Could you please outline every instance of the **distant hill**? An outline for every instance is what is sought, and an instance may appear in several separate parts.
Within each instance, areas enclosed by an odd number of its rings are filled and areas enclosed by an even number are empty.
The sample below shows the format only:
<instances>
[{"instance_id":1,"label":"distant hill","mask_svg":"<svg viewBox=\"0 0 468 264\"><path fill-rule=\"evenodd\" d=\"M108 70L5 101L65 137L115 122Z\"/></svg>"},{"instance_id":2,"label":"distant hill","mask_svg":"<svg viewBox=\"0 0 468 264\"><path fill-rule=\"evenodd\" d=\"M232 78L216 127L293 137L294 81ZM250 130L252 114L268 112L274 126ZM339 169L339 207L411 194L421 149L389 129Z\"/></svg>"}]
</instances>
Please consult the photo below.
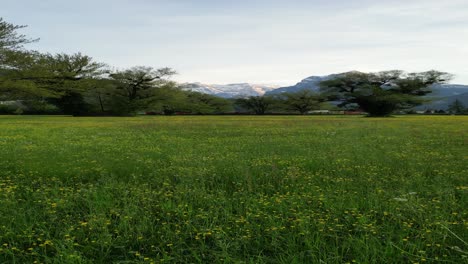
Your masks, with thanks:
<instances>
[{"instance_id":1,"label":"distant hill","mask_svg":"<svg viewBox=\"0 0 468 264\"><path fill-rule=\"evenodd\" d=\"M292 93L297 92L303 90L311 90L317 92L319 91L319 86L320 82L327 80L329 80L337 77L338 75L334 74L333 75L323 76L312 76L302 80L298 83L292 86L283 87L279 88L266 92L266 95L272 95L284 93Z\"/></svg>"},{"instance_id":2,"label":"distant hill","mask_svg":"<svg viewBox=\"0 0 468 264\"><path fill-rule=\"evenodd\" d=\"M418 106L413 109L417 110L447 110L450 104L452 104L455 100L459 100L465 107L468 107L468 85L434 85L432 88L433 92L425 96L429 99L431 99L431 101L422 105Z\"/></svg>"},{"instance_id":3,"label":"distant hill","mask_svg":"<svg viewBox=\"0 0 468 264\"><path fill-rule=\"evenodd\" d=\"M447 84L438 84L432 86L432 93L428 94L428 96L433 97L445 97L461 95L468 92L468 85Z\"/></svg>"},{"instance_id":4,"label":"distant hill","mask_svg":"<svg viewBox=\"0 0 468 264\"><path fill-rule=\"evenodd\" d=\"M359 72L357 71L351 71L349 72L348 72L333 74L322 76L311 76L306 78L302 80L298 83L292 86L282 87L273 90L266 93L266 95L271 95L285 93L292 93L297 92L304 89L319 92L320 88L320 82L336 78L345 74Z\"/></svg>"}]
</instances>

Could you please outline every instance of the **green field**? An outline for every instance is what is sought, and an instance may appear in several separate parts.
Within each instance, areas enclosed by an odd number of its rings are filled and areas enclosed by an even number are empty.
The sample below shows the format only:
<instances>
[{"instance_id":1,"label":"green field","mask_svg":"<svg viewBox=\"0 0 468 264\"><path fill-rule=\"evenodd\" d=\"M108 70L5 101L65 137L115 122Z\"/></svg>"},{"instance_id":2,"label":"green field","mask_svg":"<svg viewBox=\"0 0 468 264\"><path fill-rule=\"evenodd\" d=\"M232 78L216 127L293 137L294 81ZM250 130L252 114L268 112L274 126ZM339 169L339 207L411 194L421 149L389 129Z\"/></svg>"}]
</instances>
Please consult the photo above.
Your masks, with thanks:
<instances>
[{"instance_id":1,"label":"green field","mask_svg":"<svg viewBox=\"0 0 468 264\"><path fill-rule=\"evenodd\" d=\"M468 117L427 116L401 117L382 119L340 116L331 117L309 116L194 116L115 118L97 118L0 116L0 263L283 263L468 263Z\"/></svg>"}]
</instances>

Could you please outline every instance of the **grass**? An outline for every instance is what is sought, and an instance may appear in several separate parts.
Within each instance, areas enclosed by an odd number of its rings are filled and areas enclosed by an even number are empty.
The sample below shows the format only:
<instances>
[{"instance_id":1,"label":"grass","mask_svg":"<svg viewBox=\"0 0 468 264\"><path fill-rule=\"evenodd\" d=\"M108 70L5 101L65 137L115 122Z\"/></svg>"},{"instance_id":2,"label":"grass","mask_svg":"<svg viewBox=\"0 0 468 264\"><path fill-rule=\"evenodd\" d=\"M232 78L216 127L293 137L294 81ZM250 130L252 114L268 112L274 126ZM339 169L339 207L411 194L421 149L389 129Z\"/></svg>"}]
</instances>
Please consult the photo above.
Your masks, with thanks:
<instances>
[{"instance_id":1,"label":"grass","mask_svg":"<svg viewBox=\"0 0 468 264\"><path fill-rule=\"evenodd\" d=\"M468 255L467 216L468 168L468 117L401 117L385 119L339 116L286 116L196 117L78 118L64 117L1 116L0 124L0 263L380 263L467 263Z\"/></svg>"}]
</instances>

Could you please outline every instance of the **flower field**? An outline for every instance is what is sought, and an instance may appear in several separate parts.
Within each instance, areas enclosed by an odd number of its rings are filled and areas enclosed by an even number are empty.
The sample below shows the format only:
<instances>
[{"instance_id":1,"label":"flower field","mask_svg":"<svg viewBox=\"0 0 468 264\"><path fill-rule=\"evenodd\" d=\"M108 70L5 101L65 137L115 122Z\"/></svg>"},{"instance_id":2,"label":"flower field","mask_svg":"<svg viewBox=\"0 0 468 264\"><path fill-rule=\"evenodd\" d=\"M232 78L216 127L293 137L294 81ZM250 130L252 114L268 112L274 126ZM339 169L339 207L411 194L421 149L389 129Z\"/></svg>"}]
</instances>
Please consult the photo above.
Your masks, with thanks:
<instances>
[{"instance_id":1,"label":"flower field","mask_svg":"<svg viewBox=\"0 0 468 264\"><path fill-rule=\"evenodd\" d=\"M0 116L0 263L468 263L468 116L408 116L382 119L346 116L151 116L128 118L80 118L52 116Z\"/></svg>"}]
</instances>

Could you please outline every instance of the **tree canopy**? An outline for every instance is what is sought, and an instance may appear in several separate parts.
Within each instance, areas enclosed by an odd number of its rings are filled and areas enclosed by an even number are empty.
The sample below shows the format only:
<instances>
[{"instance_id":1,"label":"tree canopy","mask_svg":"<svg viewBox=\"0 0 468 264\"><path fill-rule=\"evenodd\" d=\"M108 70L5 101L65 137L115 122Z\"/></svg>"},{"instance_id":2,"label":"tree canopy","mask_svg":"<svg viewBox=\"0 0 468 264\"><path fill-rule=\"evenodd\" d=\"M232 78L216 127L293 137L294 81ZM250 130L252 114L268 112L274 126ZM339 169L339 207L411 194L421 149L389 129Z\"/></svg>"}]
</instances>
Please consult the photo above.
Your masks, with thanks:
<instances>
[{"instance_id":1,"label":"tree canopy","mask_svg":"<svg viewBox=\"0 0 468 264\"><path fill-rule=\"evenodd\" d=\"M262 115L264 114L271 109L275 102L275 98L271 96L249 96L251 97L243 98L239 98L236 100L236 104L249 111L251 111L255 113L256 114Z\"/></svg>"},{"instance_id":2,"label":"tree canopy","mask_svg":"<svg viewBox=\"0 0 468 264\"><path fill-rule=\"evenodd\" d=\"M448 109L449 113L456 114L463 114L467 112L468 112L468 108L466 108L460 100L457 99L449 105Z\"/></svg>"},{"instance_id":3,"label":"tree canopy","mask_svg":"<svg viewBox=\"0 0 468 264\"><path fill-rule=\"evenodd\" d=\"M287 109L298 112L303 115L307 113L312 110L320 108L320 103L325 100L317 93L315 93L309 90L302 90L295 93L288 93L284 94L285 99L284 102Z\"/></svg>"},{"instance_id":4,"label":"tree canopy","mask_svg":"<svg viewBox=\"0 0 468 264\"><path fill-rule=\"evenodd\" d=\"M430 86L439 83L444 83L450 79L451 75L445 72L433 71L411 73L407 73L397 70L373 73L351 72L343 74L337 78L321 82L321 91L331 100L339 101L341 106L356 104L362 110L366 112L371 116L387 116L399 109L404 109L416 106L424 102L421 96L425 95L431 92Z\"/></svg>"},{"instance_id":5,"label":"tree canopy","mask_svg":"<svg viewBox=\"0 0 468 264\"><path fill-rule=\"evenodd\" d=\"M23 25L16 25L9 23L5 21L0 16L0 49L5 49L16 50L22 48L24 44L25 44L37 41L39 39L32 39L28 38L24 35L17 32L18 28L19 29L27 27Z\"/></svg>"},{"instance_id":6,"label":"tree canopy","mask_svg":"<svg viewBox=\"0 0 468 264\"><path fill-rule=\"evenodd\" d=\"M123 70L110 71L107 65L79 52L71 54L62 53L54 54L37 52L25 49L24 45L37 41L17 32L26 26L12 25L0 18L0 100L12 100L16 101L15 105L24 106L26 111L43 111L52 109L57 113L77 115L105 115L109 114L126 115L149 111L158 111L166 114L177 111L193 113L211 113L230 109L231 104L228 100L179 89L176 83L170 81L169 77L175 74L174 70L167 68L154 69L147 66L138 66Z\"/></svg>"},{"instance_id":7,"label":"tree canopy","mask_svg":"<svg viewBox=\"0 0 468 264\"><path fill-rule=\"evenodd\" d=\"M116 86L115 92L115 96L120 98L121 107L126 109L127 112L134 113L140 110L145 110L150 105L155 103L157 99L155 90L164 86L170 86L174 84L165 79L177 73L169 68L153 69L152 67L138 66L132 68L112 73L109 75L111 79L115 81Z\"/></svg>"}]
</instances>

